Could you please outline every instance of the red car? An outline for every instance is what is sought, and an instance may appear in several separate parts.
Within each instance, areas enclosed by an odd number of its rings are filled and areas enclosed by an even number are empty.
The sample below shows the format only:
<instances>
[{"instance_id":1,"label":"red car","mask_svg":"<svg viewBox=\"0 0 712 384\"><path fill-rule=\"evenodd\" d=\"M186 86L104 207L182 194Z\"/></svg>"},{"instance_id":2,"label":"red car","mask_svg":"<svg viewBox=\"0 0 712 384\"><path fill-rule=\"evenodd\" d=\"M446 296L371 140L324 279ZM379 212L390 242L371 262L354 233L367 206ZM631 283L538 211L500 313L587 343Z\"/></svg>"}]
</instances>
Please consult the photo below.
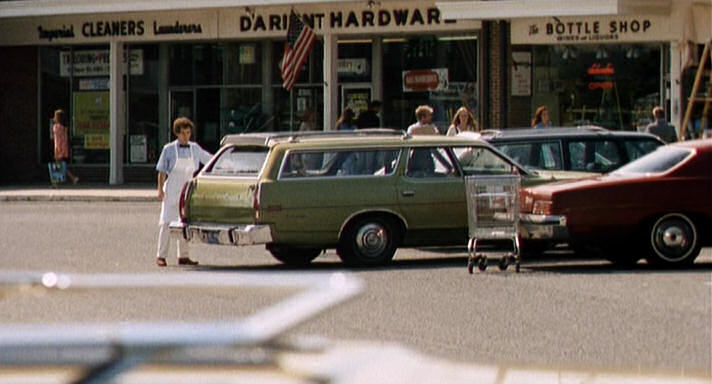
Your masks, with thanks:
<instances>
[{"instance_id":1,"label":"red car","mask_svg":"<svg viewBox=\"0 0 712 384\"><path fill-rule=\"evenodd\" d=\"M521 201L523 249L542 249L541 245L551 245L555 243L567 243L576 250L595 253L616 263L633 264L643 257L651 264L661 266L684 266L693 263L701 248L711 243L712 213L712 140L698 140L677 143L663 146L609 174L581 180L548 184L522 189Z\"/></svg>"}]
</instances>

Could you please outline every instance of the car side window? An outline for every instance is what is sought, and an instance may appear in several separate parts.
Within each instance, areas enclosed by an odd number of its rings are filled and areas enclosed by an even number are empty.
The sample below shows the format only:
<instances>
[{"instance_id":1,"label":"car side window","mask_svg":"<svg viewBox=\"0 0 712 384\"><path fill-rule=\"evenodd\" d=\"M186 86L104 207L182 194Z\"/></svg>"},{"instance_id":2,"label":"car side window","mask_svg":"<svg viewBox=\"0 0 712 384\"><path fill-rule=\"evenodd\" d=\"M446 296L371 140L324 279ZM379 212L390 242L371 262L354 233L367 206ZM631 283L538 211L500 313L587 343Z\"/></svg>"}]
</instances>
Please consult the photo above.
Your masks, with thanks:
<instances>
[{"instance_id":1,"label":"car side window","mask_svg":"<svg viewBox=\"0 0 712 384\"><path fill-rule=\"evenodd\" d=\"M537 168L548 170L559 170L563 169L561 150L560 146L558 142L544 142L542 143L536 143L538 151L538 159Z\"/></svg>"},{"instance_id":2,"label":"car side window","mask_svg":"<svg viewBox=\"0 0 712 384\"><path fill-rule=\"evenodd\" d=\"M314 151L289 151L283 161L278 179L325 177L370 176L383 176L392 174L396 168L399 150L395 149L386 149L382 150L336 150Z\"/></svg>"},{"instance_id":3,"label":"car side window","mask_svg":"<svg viewBox=\"0 0 712 384\"><path fill-rule=\"evenodd\" d=\"M626 140L624 144L625 148L629 161L635 160L640 157L653 151L662 144L658 142L653 140Z\"/></svg>"},{"instance_id":4,"label":"car side window","mask_svg":"<svg viewBox=\"0 0 712 384\"><path fill-rule=\"evenodd\" d=\"M571 170L577 171L605 173L619 167L622 163L616 142L609 140L583 140L581 141L570 141L568 144L571 166Z\"/></svg>"},{"instance_id":5,"label":"car side window","mask_svg":"<svg viewBox=\"0 0 712 384\"><path fill-rule=\"evenodd\" d=\"M408 160L406 171L406 176L414 178L433 178L452 177L457 176L457 170L444 148L415 148L410 150Z\"/></svg>"},{"instance_id":6,"label":"car side window","mask_svg":"<svg viewBox=\"0 0 712 384\"><path fill-rule=\"evenodd\" d=\"M532 167L538 167L532 161L532 151L534 144L532 143L515 143L511 144L501 144L495 145L499 150L520 164L525 166Z\"/></svg>"},{"instance_id":7,"label":"car side window","mask_svg":"<svg viewBox=\"0 0 712 384\"><path fill-rule=\"evenodd\" d=\"M487 175L510 174L512 173L514 165L497 154L489 148L485 147L471 146L473 147L454 147L453 151L465 175Z\"/></svg>"}]
</instances>

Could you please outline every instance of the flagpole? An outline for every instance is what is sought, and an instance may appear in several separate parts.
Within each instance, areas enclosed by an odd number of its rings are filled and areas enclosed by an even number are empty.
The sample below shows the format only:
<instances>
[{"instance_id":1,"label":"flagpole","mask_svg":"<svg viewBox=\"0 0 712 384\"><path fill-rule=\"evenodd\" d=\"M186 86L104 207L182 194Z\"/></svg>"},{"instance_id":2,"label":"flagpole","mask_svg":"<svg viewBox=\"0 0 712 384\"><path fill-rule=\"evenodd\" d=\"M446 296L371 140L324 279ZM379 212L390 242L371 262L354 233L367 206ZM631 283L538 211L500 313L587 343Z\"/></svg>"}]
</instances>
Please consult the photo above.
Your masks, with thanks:
<instances>
[{"instance_id":1,"label":"flagpole","mask_svg":"<svg viewBox=\"0 0 712 384\"><path fill-rule=\"evenodd\" d=\"M289 93L290 93L290 132L295 130L294 129L294 88L292 88Z\"/></svg>"}]
</instances>

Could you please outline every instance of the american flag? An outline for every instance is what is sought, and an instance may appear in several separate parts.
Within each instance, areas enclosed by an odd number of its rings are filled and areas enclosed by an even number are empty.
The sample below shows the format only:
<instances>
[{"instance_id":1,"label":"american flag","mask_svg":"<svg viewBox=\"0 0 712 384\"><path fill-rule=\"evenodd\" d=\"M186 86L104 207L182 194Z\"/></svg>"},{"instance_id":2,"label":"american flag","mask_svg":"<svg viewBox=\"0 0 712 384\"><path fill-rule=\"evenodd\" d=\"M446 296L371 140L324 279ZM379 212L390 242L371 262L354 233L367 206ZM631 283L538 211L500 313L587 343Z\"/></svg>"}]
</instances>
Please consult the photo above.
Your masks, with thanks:
<instances>
[{"instance_id":1,"label":"american flag","mask_svg":"<svg viewBox=\"0 0 712 384\"><path fill-rule=\"evenodd\" d=\"M287 91L291 91L301 70L302 65L308 56L316 39L316 35L313 30L302 22L293 11L290 14L288 31L281 66L281 75L283 79L283 86Z\"/></svg>"}]
</instances>

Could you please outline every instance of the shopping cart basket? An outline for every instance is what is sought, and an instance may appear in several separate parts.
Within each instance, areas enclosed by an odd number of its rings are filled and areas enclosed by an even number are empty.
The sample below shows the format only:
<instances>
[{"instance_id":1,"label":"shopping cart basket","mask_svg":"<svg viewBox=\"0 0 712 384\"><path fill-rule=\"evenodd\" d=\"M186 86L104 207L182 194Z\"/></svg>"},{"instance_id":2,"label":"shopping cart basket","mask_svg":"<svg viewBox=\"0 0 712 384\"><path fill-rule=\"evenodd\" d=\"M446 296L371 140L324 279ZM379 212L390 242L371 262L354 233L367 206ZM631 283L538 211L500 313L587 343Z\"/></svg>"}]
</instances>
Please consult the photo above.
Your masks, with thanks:
<instances>
[{"instance_id":1,"label":"shopping cart basket","mask_svg":"<svg viewBox=\"0 0 712 384\"><path fill-rule=\"evenodd\" d=\"M511 263L515 263L516 272L520 272L520 251L518 231L519 227L520 207L520 179L518 175L489 175L485 176L469 176L465 177L467 199L469 235L468 248L468 271L472 274L475 264L483 272L487 267L488 259L487 254L497 254L501 256L498 265L500 270L506 270ZM482 250L478 251L478 243L482 240L497 240L494 242L490 242L486 252ZM494 245L508 244L507 240L511 240L511 249L502 250Z\"/></svg>"}]
</instances>

